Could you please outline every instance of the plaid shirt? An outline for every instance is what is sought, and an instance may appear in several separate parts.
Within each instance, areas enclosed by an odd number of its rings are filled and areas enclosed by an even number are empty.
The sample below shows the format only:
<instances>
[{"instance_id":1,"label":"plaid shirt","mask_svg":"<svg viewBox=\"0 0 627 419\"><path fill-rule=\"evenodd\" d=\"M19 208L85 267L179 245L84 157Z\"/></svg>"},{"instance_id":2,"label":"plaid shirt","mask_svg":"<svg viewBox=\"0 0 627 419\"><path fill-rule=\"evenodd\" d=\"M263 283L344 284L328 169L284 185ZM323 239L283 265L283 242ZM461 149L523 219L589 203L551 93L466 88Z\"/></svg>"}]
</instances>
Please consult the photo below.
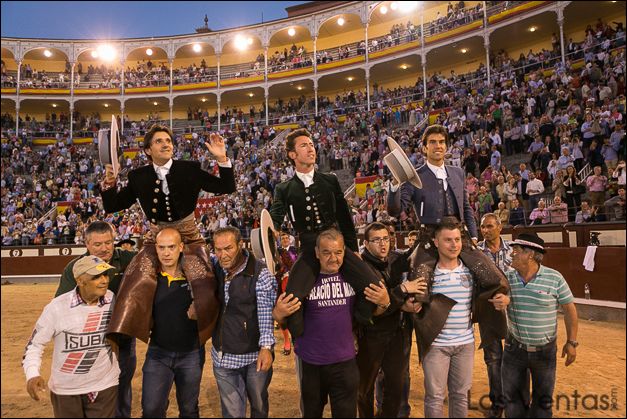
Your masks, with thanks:
<instances>
[{"instance_id":1,"label":"plaid shirt","mask_svg":"<svg viewBox=\"0 0 627 419\"><path fill-rule=\"evenodd\" d=\"M504 273L512 269L511 266L512 261L511 254L512 252L511 241L500 238L501 246L498 251L494 255L489 249L485 240L482 241L477 244L477 248L479 249L492 259L494 262Z\"/></svg>"},{"instance_id":2,"label":"plaid shirt","mask_svg":"<svg viewBox=\"0 0 627 419\"><path fill-rule=\"evenodd\" d=\"M275 344L274 331L274 321L272 317L272 310L277 297L277 283L275 277L271 275L267 268L263 268L259 274L256 284L257 306L257 312L260 334L259 347L266 346L271 346ZM211 353L214 367L233 369L241 368L257 361L259 351L252 352L244 354L234 354L218 352L213 346ZM230 278L234 277L243 271L247 264L249 255L244 250L245 258L243 263L240 267L233 275L229 275ZM228 304L229 298L229 291L230 281L226 281L224 286L225 304Z\"/></svg>"}]
</instances>

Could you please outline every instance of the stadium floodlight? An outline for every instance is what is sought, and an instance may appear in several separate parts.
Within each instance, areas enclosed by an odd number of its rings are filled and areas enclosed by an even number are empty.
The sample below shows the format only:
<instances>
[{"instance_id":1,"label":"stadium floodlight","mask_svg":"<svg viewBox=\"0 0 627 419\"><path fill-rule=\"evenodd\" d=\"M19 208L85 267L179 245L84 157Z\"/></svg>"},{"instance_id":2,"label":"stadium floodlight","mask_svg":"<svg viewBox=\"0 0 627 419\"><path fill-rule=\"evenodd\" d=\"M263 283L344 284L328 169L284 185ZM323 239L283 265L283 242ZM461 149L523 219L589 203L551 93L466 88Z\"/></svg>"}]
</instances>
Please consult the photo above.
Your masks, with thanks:
<instances>
[{"instance_id":1,"label":"stadium floodlight","mask_svg":"<svg viewBox=\"0 0 627 419\"><path fill-rule=\"evenodd\" d=\"M153 50L149 48L146 50L146 54L149 56L152 56L153 54Z\"/></svg>"},{"instance_id":2,"label":"stadium floodlight","mask_svg":"<svg viewBox=\"0 0 627 419\"><path fill-rule=\"evenodd\" d=\"M301 86L297 86L297 88L299 91L303 89L303 87Z\"/></svg>"},{"instance_id":3,"label":"stadium floodlight","mask_svg":"<svg viewBox=\"0 0 627 419\"><path fill-rule=\"evenodd\" d=\"M50 58L52 56L52 52L50 50L46 49L43 53L45 57Z\"/></svg>"},{"instance_id":4,"label":"stadium floodlight","mask_svg":"<svg viewBox=\"0 0 627 419\"><path fill-rule=\"evenodd\" d=\"M390 8L394 11L396 11L398 8L398 3L396 2L392 2L390 6Z\"/></svg>"},{"instance_id":5,"label":"stadium floodlight","mask_svg":"<svg viewBox=\"0 0 627 419\"><path fill-rule=\"evenodd\" d=\"M254 95L255 94L251 92L247 94L249 95L248 96L252 98Z\"/></svg>"},{"instance_id":6,"label":"stadium floodlight","mask_svg":"<svg viewBox=\"0 0 627 419\"><path fill-rule=\"evenodd\" d=\"M207 99L206 98L202 98L201 100L203 103L207 101Z\"/></svg>"},{"instance_id":7,"label":"stadium floodlight","mask_svg":"<svg viewBox=\"0 0 627 419\"><path fill-rule=\"evenodd\" d=\"M408 67L408 65L406 64L402 64L400 67L401 69L406 70Z\"/></svg>"},{"instance_id":8,"label":"stadium floodlight","mask_svg":"<svg viewBox=\"0 0 627 419\"><path fill-rule=\"evenodd\" d=\"M56 108L57 106L56 102L55 104L54 102L52 105L53 108Z\"/></svg>"},{"instance_id":9,"label":"stadium floodlight","mask_svg":"<svg viewBox=\"0 0 627 419\"><path fill-rule=\"evenodd\" d=\"M463 48L459 51L464 54L468 52L468 49L467 48Z\"/></svg>"},{"instance_id":10,"label":"stadium floodlight","mask_svg":"<svg viewBox=\"0 0 627 419\"><path fill-rule=\"evenodd\" d=\"M197 44L194 44L192 48L194 52L198 53L199 52L200 52L202 48L201 49L201 45L196 43Z\"/></svg>"},{"instance_id":11,"label":"stadium floodlight","mask_svg":"<svg viewBox=\"0 0 627 419\"><path fill-rule=\"evenodd\" d=\"M382 6L380 9L380 13L385 15L388 11L388 10L386 6Z\"/></svg>"},{"instance_id":12,"label":"stadium floodlight","mask_svg":"<svg viewBox=\"0 0 627 419\"><path fill-rule=\"evenodd\" d=\"M538 28L535 26L531 26L528 30L531 32L535 32Z\"/></svg>"},{"instance_id":13,"label":"stadium floodlight","mask_svg":"<svg viewBox=\"0 0 627 419\"><path fill-rule=\"evenodd\" d=\"M346 78L348 79L347 80L350 82L354 80L354 77L350 76Z\"/></svg>"},{"instance_id":14,"label":"stadium floodlight","mask_svg":"<svg viewBox=\"0 0 627 419\"><path fill-rule=\"evenodd\" d=\"M289 28L288 30L288 34L291 38L292 37L294 36L296 32L294 28Z\"/></svg>"},{"instance_id":15,"label":"stadium floodlight","mask_svg":"<svg viewBox=\"0 0 627 419\"><path fill-rule=\"evenodd\" d=\"M106 45L101 45L97 48L98 54L98 56L104 60L105 61L113 61L117 55L117 51L110 45L104 44Z\"/></svg>"},{"instance_id":16,"label":"stadium floodlight","mask_svg":"<svg viewBox=\"0 0 627 419\"><path fill-rule=\"evenodd\" d=\"M337 21L337 22L339 26L343 26L345 22L345 19L342 17L340 17Z\"/></svg>"},{"instance_id":17,"label":"stadium floodlight","mask_svg":"<svg viewBox=\"0 0 627 419\"><path fill-rule=\"evenodd\" d=\"M250 37L246 38L242 35L237 35L235 38L234 43L236 48L243 51L247 49L249 45L252 45L253 41L254 40Z\"/></svg>"},{"instance_id":18,"label":"stadium floodlight","mask_svg":"<svg viewBox=\"0 0 627 419\"><path fill-rule=\"evenodd\" d=\"M410 12L414 10L418 7L418 2L416 1L402 1L404 2L400 2L400 11L405 13Z\"/></svg>"},{"instance_id":19,"label":"stadium floodlight","mask_svg":"<svg viewBox=\"0 0 627 419\"><path fill-rule=\"evenodd\" d=\"M159 105L158 104L158 102L154 101L153 104L155 106Z\"/></svg>"},{"instance_id":20,"label":"stadium floodlight","mask_svg":"<svg viewBox=\"0 0 627 419\"><path fill-rule=\"evenodd\" d=\"M92 58L96 59L100 56L99 55L97 50L93 50L91 53Z\"/></svg>"},{"instance_id":21,"label":"stadium floodlight","mask_svg":"<svg viewBox=\"0 0 627 419\"><path fill-rule=\"evenodd\" d=\"M109 107L109 104L108 103L104 103L104 107L107 108Z\"/></svg>"}]
</instances>

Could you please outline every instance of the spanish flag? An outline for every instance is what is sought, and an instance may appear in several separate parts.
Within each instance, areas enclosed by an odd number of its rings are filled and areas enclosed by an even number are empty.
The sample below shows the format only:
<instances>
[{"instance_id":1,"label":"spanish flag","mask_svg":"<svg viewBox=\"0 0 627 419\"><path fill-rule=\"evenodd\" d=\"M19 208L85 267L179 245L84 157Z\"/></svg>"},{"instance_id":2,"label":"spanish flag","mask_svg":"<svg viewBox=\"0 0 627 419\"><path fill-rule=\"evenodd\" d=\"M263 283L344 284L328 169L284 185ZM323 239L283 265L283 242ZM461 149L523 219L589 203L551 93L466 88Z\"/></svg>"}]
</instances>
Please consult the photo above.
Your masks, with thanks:
<instances>
[{"instance_id":1,"label":"spanish flag","mask_svg":"<svg viewBox=\"0 0 627 419\"><path fill-rule=\"evenodd\" d=\"M355 178L355 192L359 197L364 198L366 194L367 186L373 187L374 182L378 179L378 176L374 175L376 176L371 176Z\"/></svg>"}]
</instances>

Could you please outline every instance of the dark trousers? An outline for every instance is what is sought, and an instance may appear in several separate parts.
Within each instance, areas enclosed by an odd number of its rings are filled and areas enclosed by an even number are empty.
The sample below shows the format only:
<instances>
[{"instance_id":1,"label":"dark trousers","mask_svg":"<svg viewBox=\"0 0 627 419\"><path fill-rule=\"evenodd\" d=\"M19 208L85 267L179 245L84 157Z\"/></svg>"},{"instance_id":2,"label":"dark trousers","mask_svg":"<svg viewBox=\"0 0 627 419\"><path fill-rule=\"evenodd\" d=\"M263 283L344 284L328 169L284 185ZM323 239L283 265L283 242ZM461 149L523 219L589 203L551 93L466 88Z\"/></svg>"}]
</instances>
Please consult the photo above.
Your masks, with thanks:
<instances>
[{"instance_id":1,"label":"dark trousers","mask_svg":"<svg viewBox=\"0 0 627 419\"><path fill-rule=\"evenodd\" d=\"M410 378L410 360L412 341L413 323L412 325L411 319L407 319L407 324L404 325L405 329L404 337L405 341L403 347L403 355L405 359L406 367L404 374L400 406L397 418L406 418L410 417L411 411L411 407L409 403L409 396L411 383ZM385 386L385 376L380 368L375 384L375 388L376 416L379 416L382 408L383 397L383 393Z\"/></svg>"},{"instance_id":2,"label":"dark trousers","mask_svg":"<svg viewBox=\"0 0 627 419\"><path fill-rule=\"evenodd\" d=\"M504 408L505 406L505 400L503 395L503 391L501 377L501 366L503 354L503 349L501 340L496 340L483 347L484 359L487 368L489 387L489 398L493 407Z\"/></svg>"},{"instance_id":3,"label":"dark trousers","mask_svg":"<svg viewBox=\"0 0 627 419\"><path fill-rule=\"evenodd\" d=\"M570 222L575 222L576 214L581 205L581 194L577 194L567 193L566 196L566 201L568 209L568 218Z\"/></svg>"},{"instance_id":4,"label":"dark trousers","mask_svg":"<svg viewBox=\"0 0 627 419\"><path fill-rule=\"evenodd\" d=\"M359 382L359 370L355 358L347 361L328 365L315 365L302 361L301 395L303 404L303 418L322 418L323 412L328 399L330 398L332 418L341 418L356 417L357 409L357 398Z\"/></svg>"},{"instance_id":5,"label":"dark trousers","mask_svg":"<svg viewBox=\"0 0 627 419\"><path fill-rule=\"evenodd\" d=\"M118 392L117 386L114 386L98 392L97 399L93 402L89 401L87 394L77 395L57 395L51 391L51 401L55 418L113 418L115 412L116 400Z\"/></svg>"},{"instance_id":6,"label":"dark trousers","mask_svg":"<svg viewBox=\"0 0 627 419\"><path fill-rule=\"evenodd\" d=\"M132 381L136 367L136 339L125 336L119 339L119 357L118 361L120 370L117 401L115 412L115 418L131 418L132 396Z\"/></svg>"},{"instance_id":7,"label":"dark trousers","mask_svg":"<svg viewBox=\"0 0 627 419\"><path fill-rule=\"evenodd\" d=\"M373 283L378 283L379 279L372 269L351 250L346 247L343 263L340 270L345 281L351 285L356 294L354 317L359 323L368 324L375 308L374 304L364 299L363 290ZM301 252L291 269L286 290L287 295L291 293L301 301L307 297L312 289L320 272L320 265L314 250L316 235L300 235L301 245ZM287 318L288 329L293 337L297 337L303 334L303 308Z\"/></svg>"},{"instance_id":8,"label":"dark trousers","mask_svg":"<svg viewBox=\"0 0 627 419\"><path fill-rule=\"evenodd\" d=\"M382 406L379 412L379 416L396 418L398 415L401 403L405 372L407 367L404 348L406 344L403 328L399 327L392 333L384 333L374 330L366 330L358 340L359 350L357 356L357 363L359 368L360 378L358 398L358 409L360 418L374 417L374 387L380 368L385 376L385 385L382 396Z\"/></svg>"},{"instance_id":9,"label":"dark trousers","mask_svg":"<svg viewBox=\"0 0 627 419\"><path fill-rule=\"evenodd\" d=\"M552 417L553 396L556 374L556 358L557 350L556 341L546 345L536 352L528 352L515 341L508 339L505 343L502 364L501 374L504 394L506 403L505 408L506 417L511 418L515 417L544 418ZM532 391L531 404L528 409L524 399L529 393L529 383L527 379L528 369L531 374Z\"/></svg>"}]
</instances>

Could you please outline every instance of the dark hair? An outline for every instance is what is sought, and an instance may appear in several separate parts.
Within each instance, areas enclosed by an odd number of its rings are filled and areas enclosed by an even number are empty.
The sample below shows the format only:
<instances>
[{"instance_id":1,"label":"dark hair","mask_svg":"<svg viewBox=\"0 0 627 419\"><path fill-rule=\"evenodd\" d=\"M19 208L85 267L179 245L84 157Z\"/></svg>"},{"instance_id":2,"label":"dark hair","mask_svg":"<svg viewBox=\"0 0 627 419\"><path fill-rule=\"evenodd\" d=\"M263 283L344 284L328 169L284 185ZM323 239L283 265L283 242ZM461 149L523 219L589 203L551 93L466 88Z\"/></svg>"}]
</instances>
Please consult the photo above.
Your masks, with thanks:
<instances>
[{"instance_id":1,"label":"dark hair","mask_svg":"<svg viewBox=\"0 0 627 419\"><path fill-rule=\"evenodd\" d=\"M301 128L289 133L286 137L286 143L285 147L287 152L295 151L295 142L297 137L305 136L311 139L312 135L306 128ZM290 161L292 160L290 157Z\"/></svg>"},{"instance_id":2,"label":"dark hair","mask_svg":"<svg viewBox=\"0 0 627 419\"><path fill-rule=\"evenodd\" d=\"M115 229L110 223L103 221L99 220L91 223L86 227L84 231L84 236L86 240L91 234L96 233L101 234L109 232L115 237L116 233Z\"/></svg>"},{"instance_id":3,"label":"dark hair","mask_svg":"<svg viewBox=\"0 0 627 419\"><path fill-rule=\"evenodd\" d=\"M440 231L445 230L454 230L456 229L460 231L461 234L462 230L462 226L457 220L455 217L443 217L442 221L436 228L434 232L434 238L438 235Z\"/></svg>"},{"instance_id":4,"label":"dark hair","mask_svg":"<svg viewBox=\"0 0 627 419\"><path fill-rule=\"evenodd\" d=\"M408 237L413 236L414 236L418 237L419 233L417 230L413 230L408 233Z\"/></svg>"},{"instance_id":5,"label":"dark hair","mask_svg":"<svg viewBox=\"0 0 627 419\"><path fill-rule=\"evenodd\" d=\"M146 150L151 147L152 140L154 136L157 132L165 132L169 135L171 140L174 142L174 136L171 130L167 127L163 125L157 124L153 124L146 133L144 137L143 144L143 149ZM146 155L151 162L152 158L150 155Z\"/></svg>"},{"instance_id":6,"label":"dark hair","mask_svg":"<svg viewBox=\"0 0 627 419\"><path fill-rule=\"evenodd\" d=\"M373 231L386 230L389 235L389 230L387 226L384 224L380 222L372 222L365 228L364 235L364 239L369 242L370 232Z\"/></svg>"},{"instance_id":7,"label":"dark hair","mask_svg":"<svg viewBox=\"0 0 627 419\"><path fill-rule=\"evenodd\" d=\"M228 226L217 229L213 234L214 241L216 236L226 234L231 234L234 236L236 243L237 243L241 242L242 238L241 237L241 233L239 229L233 226Z\"/></svg>"},{"instance_id":8,"label":"dark hair","mask_svg":"<svg viewBox=\"0 0 627 419\"><path fill-rule=\"evenodd\" d=\"M427 143L428 137L433 134L440 134L444 136L446 142L446 146L449 147L449 136L448 131L445 127L441 125L436 124L430 126L424 131L421 142L422 142L422 145L426 147Z\"/></svg>"}]
</instances>

